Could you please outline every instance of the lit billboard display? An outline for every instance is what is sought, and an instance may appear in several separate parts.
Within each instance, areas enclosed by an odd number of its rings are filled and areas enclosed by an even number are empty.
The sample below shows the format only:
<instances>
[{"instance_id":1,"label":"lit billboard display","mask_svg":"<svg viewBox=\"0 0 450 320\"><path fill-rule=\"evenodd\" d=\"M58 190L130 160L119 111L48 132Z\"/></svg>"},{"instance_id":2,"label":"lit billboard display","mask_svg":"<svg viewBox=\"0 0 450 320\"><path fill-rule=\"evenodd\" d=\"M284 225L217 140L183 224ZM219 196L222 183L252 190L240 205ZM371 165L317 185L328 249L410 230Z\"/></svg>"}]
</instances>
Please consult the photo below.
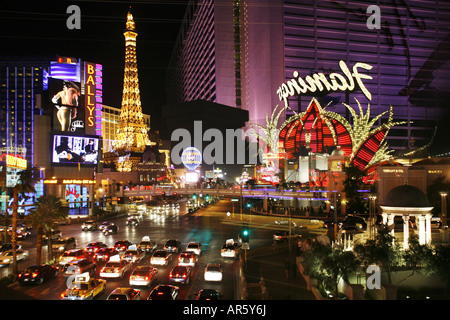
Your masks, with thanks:
<instances>
[{"instance_id":1,"label":"lit billboard display","mask_svg":"<svg viewBox=\"0 0 450 320\"><path fill-rule=\"evenodd\" d=\"M97 165L98 161L99 147L99 137L63 135L55 134L52 140L52 164L79 165L87 166L91 165Z\"/></svg>"},{"instance_id":2,"label":"lit billboard display","mask_svg":"<svg viewBox=\"0 0 450 320\"><path fill-rule=\"evenodd\" d=\"M54 131L77 133L84 133L85 125L85 115L84 100L81 94L81 86L79 82L68 81L59 79L49 78L48 86L49 94L53 108L53 127Z\"/></svg>"}]
</instances>

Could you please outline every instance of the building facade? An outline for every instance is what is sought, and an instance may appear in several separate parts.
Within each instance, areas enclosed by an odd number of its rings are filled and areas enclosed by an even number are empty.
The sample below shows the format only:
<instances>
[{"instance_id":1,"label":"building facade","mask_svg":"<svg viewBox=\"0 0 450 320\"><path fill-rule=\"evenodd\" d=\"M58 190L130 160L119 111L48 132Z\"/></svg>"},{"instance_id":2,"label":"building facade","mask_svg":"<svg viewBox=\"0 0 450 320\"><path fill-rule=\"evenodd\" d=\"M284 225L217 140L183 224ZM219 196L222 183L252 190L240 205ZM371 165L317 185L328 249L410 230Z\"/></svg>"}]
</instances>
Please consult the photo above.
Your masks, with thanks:
<instances>
[{"instance_id":1,"label":"building facade","mask_svg":"<svg viewBox=\"0 0 450 320\"><path fill-rule=\"evenodd\" d=\"M263 1L250 0L204 1L190 1L168 71L167 89L173 102L203 99L248 110L250 119L253 123L264 124L266 114L271 112L278 105L288 105L294 111L286 110L286 116L306 110L312 96L317 97L323 106L350 119L351 115L343 104L356 105L356 98L364 107L370 104L373 116L383 113L392 105L396 121L405 121L405 124L391 129L388 138L390 148L402 153L423 146L432 138L436 126L444 126L449 114L444 103L449 96L450 72L448 49L450 41L450 4L441 1L413 2L403 6L393 1L374 1L380 10L380 28L369 28L368 22L371 12L367 13L368 4L325 0ZM345 65L352 72L359 71L362 85L346 86L342 83L335 83L335 90L319 90L320 81L313 78L311 84L307 82L308 76L334 77L345 81ZM307 85L300 94L288 85L293 81L306 81ZM379 119L378 125L387 119L387 114Z\"/></svg>"}]
</instances>

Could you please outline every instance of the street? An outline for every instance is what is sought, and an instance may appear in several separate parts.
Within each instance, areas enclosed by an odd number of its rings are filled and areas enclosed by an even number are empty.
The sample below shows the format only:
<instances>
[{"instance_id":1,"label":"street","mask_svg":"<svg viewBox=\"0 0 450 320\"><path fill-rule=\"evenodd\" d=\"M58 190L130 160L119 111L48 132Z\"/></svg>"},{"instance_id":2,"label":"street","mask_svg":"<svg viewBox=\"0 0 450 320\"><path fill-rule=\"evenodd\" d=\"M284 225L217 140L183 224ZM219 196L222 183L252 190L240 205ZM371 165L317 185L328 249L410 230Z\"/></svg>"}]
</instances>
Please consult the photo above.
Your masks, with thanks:
<instances>
[{"instance_id":1,"label":"street","mask_svg":"<svg viewBox=\"0 0 450 320\"><path fill-rule=\"evenodd\" d=\"M190 283L178 285L181 290L180 299L185 300L195 299L198 291L205 288L215 289L222 293L224 300L237 300L236 274L239 263L237 259L221 257L220 251L226 240L232 238L236 239L242 228L241 222L237 214L232 223L225 213L230 211L232 205L229 200L221 200L192 214L180 214L176 209L164 214L144 214L139 226L126 226L127 215L109 220L119 227L118 233L106 236L100 231L82 231L80 223L59 226L63 237L73 236L77 241L77 248L85 248L89 242L101 241L112 247L117 240L127 240L137 245L144 236L149 236L157 242L159 250L168 239L178 239L181 243L181 248L185 248L189 242L201 242L203 250L193 270ZM58 300L66 287L66 281L61 273L56 278L35 286L21 286L17 281L8 287L37 299L50 300ZM142 287L135 287L141 290L141 299L147 299L152 289L158 284L169 284L169 272L177 263L177 254L167 266L155 266L158 270L158 278L148 288ZM251 232L251 244L252 248L271 246L273 230L266 228L253 228ZM223 280L217 283L204 281L203 276L205 266L211 262L216 262L221 264L223 268ZM35 233L33 232L31 237L21 243L23 248L30 251L30 257L25 261L19 263L19 269L23 270L26 266L35 264ZM107 279L107 285L105 293L98 298L105 299L116 287L130 287L128 280L131 271L129 271L120 279ZM138 265L149 265L151 254L146 254L142 260L134 264L132 269ZM97 265L97 275L104 263L100 262ZM44 260L46 250L44 249Z\"/></svg>"}]
</instances>

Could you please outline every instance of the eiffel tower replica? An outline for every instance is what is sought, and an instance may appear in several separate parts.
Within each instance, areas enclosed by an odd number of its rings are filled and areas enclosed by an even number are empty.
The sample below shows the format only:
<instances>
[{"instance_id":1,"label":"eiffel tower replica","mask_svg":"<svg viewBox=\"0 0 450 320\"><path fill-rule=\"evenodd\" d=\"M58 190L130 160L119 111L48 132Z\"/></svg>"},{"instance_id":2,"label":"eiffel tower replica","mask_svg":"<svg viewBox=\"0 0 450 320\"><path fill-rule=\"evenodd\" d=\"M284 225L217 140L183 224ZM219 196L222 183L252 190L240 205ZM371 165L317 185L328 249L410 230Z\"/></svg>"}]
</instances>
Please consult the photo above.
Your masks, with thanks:
<instances>
[{"instance_id":1,"label":"eiffel tower replica","mask_svg":"<svg viewBox=\"0 0 450 320\"><path fill-rule=\"evenodd\" d=\"M124 172L135 171L137 163L141 160L143 152L147 146L151 144L148 133L148 128L143 117L140 96L136 50L136 42L137 34L132 14L128 12L127 17L126 28L124 32L125 42L125 57L124 78L122 102L120 117L120 122L117 127L116 138L114 145L116 155L114 162L117 171Z\"/></svg>"}]
</instances>

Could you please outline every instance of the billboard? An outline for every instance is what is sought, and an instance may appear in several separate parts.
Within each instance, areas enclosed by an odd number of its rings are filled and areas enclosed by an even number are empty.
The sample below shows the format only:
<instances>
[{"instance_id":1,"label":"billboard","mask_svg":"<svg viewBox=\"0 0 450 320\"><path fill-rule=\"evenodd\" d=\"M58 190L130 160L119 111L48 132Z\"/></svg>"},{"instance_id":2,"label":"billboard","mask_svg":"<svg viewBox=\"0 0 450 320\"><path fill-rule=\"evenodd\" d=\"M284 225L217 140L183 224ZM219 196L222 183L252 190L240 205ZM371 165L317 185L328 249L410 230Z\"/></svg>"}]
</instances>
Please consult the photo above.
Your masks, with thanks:
<instances>
[{"instance_id":1,"label":"billboard","mask_svg":"<svg viewBox=\"0 0 450 320\"><path fill-rule=\"evenodd\" d=\"M56 131L66 132L83 134L85 131L85 116L84 99L81 94L81 86L80 82L68 81L59 79L49 78L48 82L48 86L50 101L53 108L53 130Z\"/></svg>"},{"instance_id":2,"label":"billboard","mask_svg":"<svg viewBox=\"0 0 450 320\"><path fill-rule=\"evenodd\" d=\"M78 165L87 166L91 165L94 166L98 164L99 146L99 138L92 136L86 136L66 135L54 134L52 138L52 164Z\"/></svg>"}]
</instances>

